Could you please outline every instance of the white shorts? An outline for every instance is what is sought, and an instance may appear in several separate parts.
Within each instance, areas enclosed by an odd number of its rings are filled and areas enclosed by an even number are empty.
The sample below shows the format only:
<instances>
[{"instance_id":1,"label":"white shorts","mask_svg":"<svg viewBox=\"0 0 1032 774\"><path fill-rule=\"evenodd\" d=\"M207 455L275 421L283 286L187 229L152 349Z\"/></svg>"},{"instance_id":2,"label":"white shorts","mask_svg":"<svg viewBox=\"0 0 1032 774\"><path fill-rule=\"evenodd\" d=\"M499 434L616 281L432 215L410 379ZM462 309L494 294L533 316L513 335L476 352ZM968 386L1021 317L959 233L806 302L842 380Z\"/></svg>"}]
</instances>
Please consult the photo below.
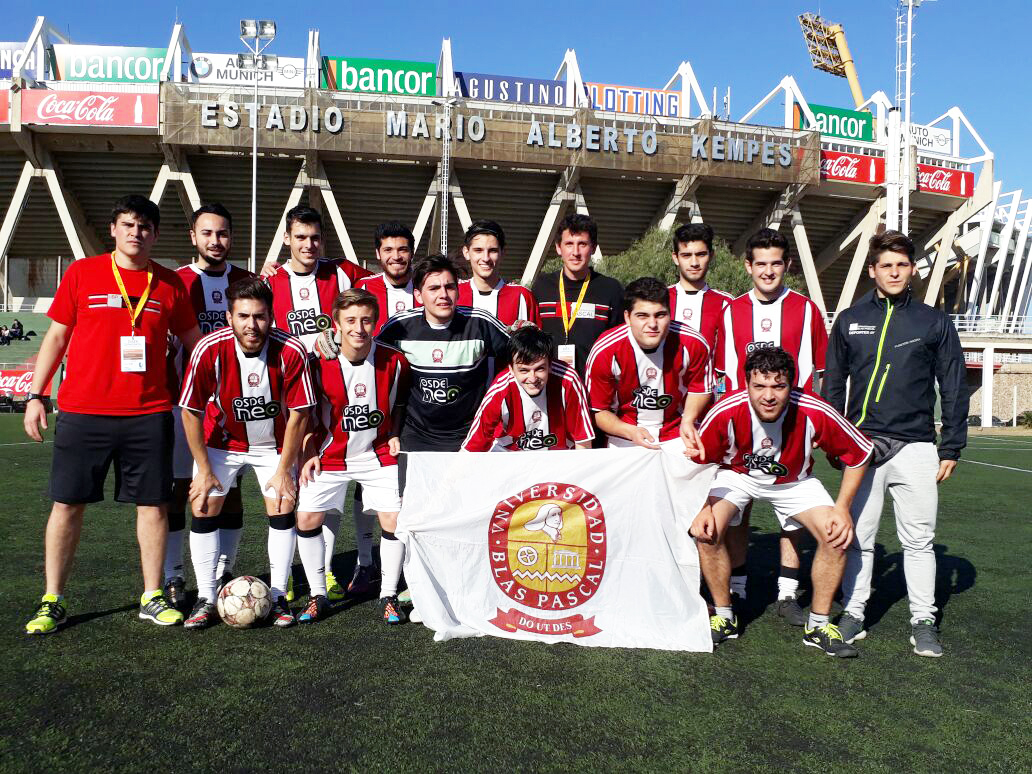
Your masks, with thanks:
<instances>
[{"instance_id":1,"label":"white shorts","mask_svg":"<svg viewBox=\"0 0 1032 774\"><path fill-rule=\"evenodd\" d=\"M173 477L177 479L189 479L193 476L194 461L186 438L181 416L183 409L179 406L173 406L174 435L173 456Z\"/></svg>"},{"instance_id":2,"label":"white shorts","mask_svg":"<svg viewBox=\"0 0 1032 774\"><path fill-rule=\"evenodd\" d=\"M209 496L225 496L232 487L238 476L248 468L254 471L263 496L272 496L265 489L270 478L276 473L280 460L280 454L274 449L267 452L233 452L208 447L207 451L210 466L214 475L222 485L223 489L213 488L209 491ZM193 469L193 476L197 473L196 464Z\"/></svg>"},{"instance_id":3,"label":"white shorts","mask_svg":"<svg viewBox=\"0 0 1032 774\"><path fill-rule=\"evenodd\" d=\"M301 486L297 511L308 512L322 512L343 509L349 483L353 481L363 487L363 506L368 511L393 513L401 510L401 500L399 490L399 473L397 464L363 471L321 471L313 482Z\"/></svg>"},{"instance_id":4,"label":"white shorts","mask_svg":"<svg viewBox=\"0 0 1032 774\"><path fill-rule=\"evenodd\" d=\"M728 526L736 526L741 523L743 509L753 500L764 500L771 503L783 530L790 531L801 529L803 525L792 517L812 508L822 506L832 507L835 503L817 477L811 476L801 481L782 484L770 484L764 483L751 476L723 468L717 472L711 485L709 495L727 500L738 508L738 512Z\"/></svg>"}]
</instances>

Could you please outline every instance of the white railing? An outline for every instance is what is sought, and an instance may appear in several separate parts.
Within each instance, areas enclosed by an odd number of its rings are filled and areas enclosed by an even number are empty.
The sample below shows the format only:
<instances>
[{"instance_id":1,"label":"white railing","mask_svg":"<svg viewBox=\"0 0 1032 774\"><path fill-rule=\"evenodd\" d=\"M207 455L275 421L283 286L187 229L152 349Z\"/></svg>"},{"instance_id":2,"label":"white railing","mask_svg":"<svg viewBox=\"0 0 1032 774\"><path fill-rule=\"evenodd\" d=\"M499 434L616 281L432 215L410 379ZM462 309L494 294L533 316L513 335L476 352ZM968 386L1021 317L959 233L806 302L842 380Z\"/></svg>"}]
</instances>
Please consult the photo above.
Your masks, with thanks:
<instances>
[{"instance_id":1,"label":"white railing","mask_svg":"<svg viewBox=\"0 0 1032 774\"><path fill-rule=\"evenodd\" d=\"M994 353L993 361L994 365L1013 364L1032 364L1032 353ZM984 356L983 352L964 352L965 363L981 365L984 361Z\"/></svg>"},{"instance_id":2,"label":"white railing","mask_svg":"<svg viewBox=\"0 0 1032 774\"><path fill-rule=\"evenodd\" d=\"M959 314L950 316L959 334L979 334L990 335L997 334L1020 336L1032 336L1032 316L1024 315L1002 315L972 316ZM836 317L835 312L829 312L824 315L826 326L829 331Z\"/></svg>"}]
</instances>

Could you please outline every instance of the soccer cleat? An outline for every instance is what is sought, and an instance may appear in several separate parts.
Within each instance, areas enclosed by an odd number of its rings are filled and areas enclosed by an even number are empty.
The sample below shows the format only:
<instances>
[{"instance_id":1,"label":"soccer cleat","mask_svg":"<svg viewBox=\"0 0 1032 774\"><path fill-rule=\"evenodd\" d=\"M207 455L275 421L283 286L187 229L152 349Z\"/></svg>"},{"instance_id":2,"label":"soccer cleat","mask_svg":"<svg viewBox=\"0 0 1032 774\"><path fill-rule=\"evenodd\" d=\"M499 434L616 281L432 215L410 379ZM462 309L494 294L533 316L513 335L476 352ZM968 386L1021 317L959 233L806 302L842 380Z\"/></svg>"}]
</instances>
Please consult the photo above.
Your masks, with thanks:
<instances>
[{"instance_id":1,"label":"soccer cleat","mask_svg":"<svg viewBox=\"0 0 1032 774\"><path fill-rule=\"evenodd\" d=\"M330 604L326 596L321 595L317 595L310 598L308 603L303 610L297 617L297 621L302 624L307 623L313 623L318 621L325 617L330 608Z\"/></svg>"},{"instance_id":2,"label":"soccer cleat","mask_svg":"<svg viewBox=\"0 0 1032 774\"><path fill-rule=\"evenodd\" d=\"M731 620L715 614L710 617L711 635L714 646L730 639L737 639L739 635L737 616L733 616Z\"/></svg>"},{"instance_id":3,"label":"soccer cleat","mask_svg":"<svg viewBox=\"0 0 1032 774\"><path fill-rule=\"evenodd\" d=\"M350 597L358 597L367 595L373 592L380 579L379 569L374 562L373 564L366 566L357 563L355 569L352 579L347 588L347 595Z\"/></svg>"},{"instance_id":4,"label":"soccer cleat","mask_svg":"<svg viewBox=\"0 0 1032 774\"><path fill-rule=\"evenodd\" d=\"M273 625L280 628L286 628L292 626L297 622L289 607L286 598L281 596L277 600L271 611L270 615Z\"/></svg>"},{"instance_id":5,"label":"soccer cleat","mask_svg":"<svg viewBox=\"0 0 1032 774\"><path fill-rule=\"evenodd\" d=\"M26 633L32 635L46 635L54 632L67 621L67 612L65 607L62 603L62 596L48 594L43 597L32 618L25 626Z\"/></svg>"},{"instance_id":6,"label":"soccer cleat","mask_svg":"<svg viewBox=\"0 0 1032 774\"><path fill-rule=\"evenodd\" d=\"M404 612L402 611L396 595L379 598L377 605L378 612L386 624L393 625L404 623L406 619Z\"/></svg>"},{"instance_id":7,"label":"soccer cleat","mask_svg":"<svg viewBox=\"0 0 1032 774\"><path fill-rule=\"evenodd\" d=\"M917 655L927 657L937 658L943 656L943 649L941 644L937 627L933 619L923 619L912 625L912 634L910 641L914 648L913 652Z\"/></svg>"},{"instance_id":8,"label":"soccer cleat","mask_svg":"<svg viewBox=\"0 0 1032 774\"><path fill-rule=\"evenodd\" d=\"M786 622L793 626L805 626L808 619L805 613L794 597L786 597L778 600L776 604L776 612L778 616L786 620Z\"/></svg>"},{"instance_id":9,"label":"soccer cleat","mask_svg":"<svg viewBox=\"0 0 1032 774\"><path fill-rule=\"evenodd\" d=\"M229 571L223 573L221 577L218 580L215 593L215 598L218 599L222 590L229 582L233 580L233 576Z\"/></svg>"},{"instance_id":10,"label":"soccer cleat","mask_svg":"<svg viewBox=\"0 0 1032 774\"><path fill-rule=\"evenodd\" d=\"M198 599L189 615L185 620L183 625L185 629L201 629L210 626L216 622L218 618L216 606L203 597Z\"/></svg>"},{"instance_id":11,"label":"soccer cleat","mask_svg":"<svg viewBox=\"0 0 1032 774\"><path fill-rule=\"evenodd\" d=\"M185 592L185 579L181 576L175 576L167 580L163 588L163 592L169 603L172 607L181 612L187 608L187 604Z\"/></svg>"},{"instance_id":12,"label":"soccer cleat","mask_svg":"<svg viewBox=\"0 0 1032 774\"><path fill-rule=\"evenodd\" d=\"M292 573L288 578L286 597L286 602L293 602L295 599L294 585Z\"/></svg>"},{"instance_id":13,"label":"soccer cleat","mask_svg":"<svg viewBox=\"0 0 1032 774\"><path fill-rule=\"evenodd\" d=\"M858 649L845 642L837 626L828 623L811 629L804 629L803 640L805 645L822 649L826 655L841 658L852 658L858 656Z\"/></svg>"},{"instance_id":14,"label":"soccer cleat","mask_svg":"<svg viewBox=\"0 0 1032 774\"><path fill-rule=\"evenodd\" d=\"M855 641L866 638L867 632L863 627L864 625L863 620L855 617L848 613L843 613L838 622L837 626L844 642L851 644Z\"/></svg>"},{"instance_id":15,"label":"soccer cleat","mask_svg":"<svg viewBox=\"0 0 1032 774\"><path fill-rule=\"evenodd\" d=\"M326 597L329 601L334 602L343 600L346 595L346 591L342 588L332 572L326 572L326 581L327 593Z\"/></svg>"},{"instance_id":16,"label":"soccer cleat","mask_svg":"<svg viewBox=\"0 0 1032 774\"><path fill-rule=\"evenodd\" d=\"M411 591L407 588L398 594L398 598L399 602L403 605L412 605Z\"/></svg>"},{"instance_id":17,"label":"soccer cleat","mask_svg":"<svg viewBox=\"0 0 1032 774\"><path fill-rule=\"evenodd\" d=\"M170 605L169 601L160 589L141 595L140 606L138 617L142 620L146 620L158 625L167 626L182 624L184 619L183 614Z\"/></svg>"}]
</instances>

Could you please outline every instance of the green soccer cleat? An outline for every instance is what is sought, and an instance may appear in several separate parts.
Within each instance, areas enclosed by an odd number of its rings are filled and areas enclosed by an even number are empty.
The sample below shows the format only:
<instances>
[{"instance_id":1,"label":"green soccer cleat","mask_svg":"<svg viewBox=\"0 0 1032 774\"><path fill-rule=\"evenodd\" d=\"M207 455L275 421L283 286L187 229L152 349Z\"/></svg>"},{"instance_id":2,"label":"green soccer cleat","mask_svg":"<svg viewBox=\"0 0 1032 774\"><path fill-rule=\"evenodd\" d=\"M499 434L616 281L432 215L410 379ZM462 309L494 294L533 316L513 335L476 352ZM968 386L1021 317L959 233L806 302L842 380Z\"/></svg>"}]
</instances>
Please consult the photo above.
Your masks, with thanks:
<instances>
[{"instance_id":1,"label":"green soccer cleat","mask_svg":"<svg viewBox=\"0 0 1032 774\"><path fill-rule=\"evenodd\" d=\"M295 601L294 583L292 574L288 578L286 594L285 598L287 602L291 602Z\"/></svg>"},{"instance_id":2,"label":"green soccer cleat","mask_svg":"<svg viewBox=\"0 0 1032 774\"><path fill-rule=\"evenodd\" d=\"M170 626L182 624L184 620L183 614L171 606L161 590L156 590L142 595L140 599L140 607L138 617L142 620L149 621L160 626Z\"/></svg>"},{"instance_id":3,"label":"green soccer cleat","mask_svg":"<svg viewBox=\"0 0 1032 774\"><path fill-rule=\"evenodd\" d=\"M334 602L340 601L344 599L346 595L345 591L339 583L332 572L326 572L326 581L327 593L326 597L329 601Z\"/></svg>"},{"instance_id":4,"label":"green soccer cleat","mask_svg":"<svg viewBox=\"0 0 1032 774\"><path fill-rule=\"evenodd\" d=\"M63 602L63 597L57 595L45 594L33 617L25 626L26 633L32 635L44 635L53 633L67 621L67 612Z\"/></svg>"},{"instance_id":5,"label":"green soccer cleat","mask_svg":"<svg viewBox=\"0 0 1032 774\"><path fill-rule=\"evenodd\" d=\"M719 615L712 615L710 619L712 642L716 645L730 639L737 639L739 635L737 616L733 616L730 620Z\"/></svg>"},{"instance_id":6,"label":"green soccer cleat","mask_svg":"<svg viewBox=\"0 0 1032 774\"><path fill-rule=\"evenodd\" d=\"M844 641L838 627L830 623L810 629L804 629L803 641L805 645L821 649L826 655L839 658L853 658L858 655L858 651L855 647Z\"/></svg>"}]
</instances>

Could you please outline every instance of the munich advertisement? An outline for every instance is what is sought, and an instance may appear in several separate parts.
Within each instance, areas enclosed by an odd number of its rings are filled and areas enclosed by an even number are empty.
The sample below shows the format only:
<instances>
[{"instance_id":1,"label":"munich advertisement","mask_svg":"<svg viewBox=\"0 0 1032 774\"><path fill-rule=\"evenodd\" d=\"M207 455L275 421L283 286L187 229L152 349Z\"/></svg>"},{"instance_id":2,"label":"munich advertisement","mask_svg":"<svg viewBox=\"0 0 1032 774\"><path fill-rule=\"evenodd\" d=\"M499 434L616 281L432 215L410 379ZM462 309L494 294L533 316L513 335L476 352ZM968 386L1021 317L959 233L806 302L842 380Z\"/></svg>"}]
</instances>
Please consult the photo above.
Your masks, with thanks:
<instances>
[{"instance_id":1,"label":"munich advertisement","mask_svg":"<svg viewBox=\"0 0 1032 774\"><path fill-rule=\"evenodd\" d=\"M236 85L240 84L253 85L257 79L259 85L266 86L294 88L305 88L305 62L304 58L278 57L275 67L262 70L238 68L237 55L221 53L194 53L189 64L190 73L201 84Z\"/></svg>"}]
</instances>

